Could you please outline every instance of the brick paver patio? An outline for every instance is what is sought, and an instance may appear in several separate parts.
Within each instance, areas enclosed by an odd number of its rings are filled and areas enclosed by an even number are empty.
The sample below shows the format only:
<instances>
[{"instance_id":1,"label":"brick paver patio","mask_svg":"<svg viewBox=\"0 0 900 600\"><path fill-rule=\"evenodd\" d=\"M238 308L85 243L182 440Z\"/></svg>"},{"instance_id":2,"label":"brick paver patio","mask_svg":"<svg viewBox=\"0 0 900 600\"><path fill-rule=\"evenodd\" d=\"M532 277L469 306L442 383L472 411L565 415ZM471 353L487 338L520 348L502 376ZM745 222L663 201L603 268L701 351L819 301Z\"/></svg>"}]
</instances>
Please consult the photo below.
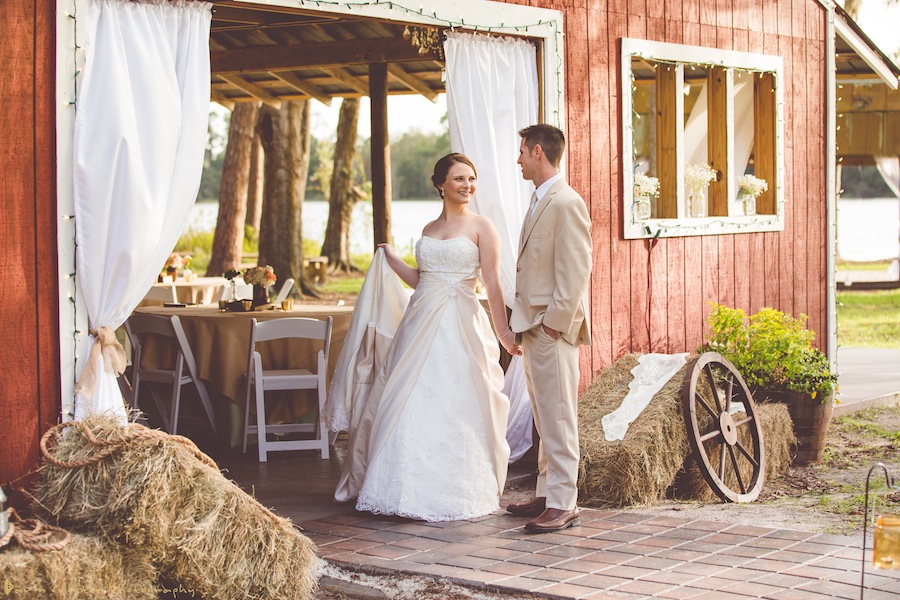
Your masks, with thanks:
<instances>
[{"instance_id":1,"label":"brick paver patio","mask_svg":"<svg viewBox=\"0 0 900 600\"><path fill-rule=\"evenodd\" d=\"M530 592L539 597L569 599L637 598L706 599L768 598L781 600L833 598L860 599L861 538L735 525L711 521L693 521L644 516L624 512L582 509L582 526L551 534L529 535L522 531L523 519L501 513L467 522L425 523L358 513L346 505L327 517L297 523L319 547L320 556L341 566L377 574L402 573L441 577L462 585L509 592ZM900 599L900 571L874 571L869 564L866 569L864 599Z\"/></svg>"}]
</instances>

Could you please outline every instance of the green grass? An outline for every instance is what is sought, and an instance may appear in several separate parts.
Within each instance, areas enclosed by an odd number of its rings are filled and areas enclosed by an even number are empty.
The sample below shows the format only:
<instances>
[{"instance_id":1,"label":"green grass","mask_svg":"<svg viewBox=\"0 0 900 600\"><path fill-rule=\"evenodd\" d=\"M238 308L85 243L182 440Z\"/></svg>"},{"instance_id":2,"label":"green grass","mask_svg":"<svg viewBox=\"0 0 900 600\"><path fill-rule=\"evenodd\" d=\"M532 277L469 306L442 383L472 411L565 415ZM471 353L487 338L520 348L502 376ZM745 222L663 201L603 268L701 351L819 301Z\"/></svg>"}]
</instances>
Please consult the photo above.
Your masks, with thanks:
<instances>
[{"instance_id":1,"label":"green grass","mask_svg":"<svg viewBox=\"0 0 900 600\"><path fill-rule=\"evenodd\" d=\"M836 271L878 271L887 270L890 266L892 261L859 262L850 262L838 261L836 265Z\"/></svg>"},{"instance_id":2,"label":"green grass","mask_svg":"<svg viewBox=\"0 0 900 600\"><path fill-rule=\"evenodd\" d=\"M836 296L838 305L837 310L838 338L841 345L851 347L894 348L900 349L900 289L894 290L848 291L838 292Z\"/></svg>"},{"instance_id":3,"label":"green grass","mask_svg":"<svg viewBox=\"0 0 900 600\"><path fill-rule=\"evenodd\" d=\"M364 274L357 277L349 277L337 279L333 278L329 279L325 284L321 286L324 291L329 293L350 294L358 294L364 280Z\"/></svg>"},{"instance_id":4,"label":"green grass","mask_svg":"<svg viewBox=\"0 0 900 600\"><path fill-rule=\"evenodd\" d=\"M896 445L900 444L900 430L896 430L890 429L877 422L876 410L870 408L843 416L835 419L835 422L847 430L861 433L876 440L886 440Z\"/></svg>"}]
</instances>

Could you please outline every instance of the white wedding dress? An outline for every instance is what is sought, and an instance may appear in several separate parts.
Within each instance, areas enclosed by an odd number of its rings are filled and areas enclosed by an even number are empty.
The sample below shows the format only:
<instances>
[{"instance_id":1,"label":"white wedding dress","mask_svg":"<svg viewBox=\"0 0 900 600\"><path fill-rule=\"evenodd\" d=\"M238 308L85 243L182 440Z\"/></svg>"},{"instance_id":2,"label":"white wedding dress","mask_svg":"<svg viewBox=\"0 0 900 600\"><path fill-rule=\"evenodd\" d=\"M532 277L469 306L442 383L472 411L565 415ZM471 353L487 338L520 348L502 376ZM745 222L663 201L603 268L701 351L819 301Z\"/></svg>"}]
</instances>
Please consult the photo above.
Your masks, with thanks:
<instances>
[{"instance_id":1,"label":"white wedding dress","mask_svg":"<svg viewBox=\"0 0 900 600\"><path fill-rule=\"evenodd\" d=\"M470 239L462 237L445 240L423 237L415 244L420 279L382 365L375 365L374 382L365 399L357 400L351 421L347 455L335 498L341 502L357 498L356 508L379 514L389 514L429 521L461 520L496 512L506 479L509 448L505 433L510 402L502 392L504 377L499 361L499 349L487 315L473 292L479 271L479 249Z\"/></svg>"}]
</instances>

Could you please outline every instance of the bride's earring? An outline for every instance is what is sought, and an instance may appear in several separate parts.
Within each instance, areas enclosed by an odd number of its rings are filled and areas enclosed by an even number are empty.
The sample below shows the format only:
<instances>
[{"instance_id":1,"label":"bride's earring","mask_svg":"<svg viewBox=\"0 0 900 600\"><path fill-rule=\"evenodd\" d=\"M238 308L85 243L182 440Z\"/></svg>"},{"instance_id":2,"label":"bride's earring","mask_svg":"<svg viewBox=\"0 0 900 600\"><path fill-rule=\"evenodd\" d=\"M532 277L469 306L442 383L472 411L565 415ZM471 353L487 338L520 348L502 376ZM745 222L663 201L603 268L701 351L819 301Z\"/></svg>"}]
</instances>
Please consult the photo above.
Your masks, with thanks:
<instances>
[{"instance_id":1,"label":"bride's earring","mask_svg":"<svg viewBox=\"0 0 900 600\"><path fill-rule=\"evenodd\" d=\"M441 199L444 199L445 195L445 193L443 189L439 189L439 194Z\"/></svg>"}]
</instances>

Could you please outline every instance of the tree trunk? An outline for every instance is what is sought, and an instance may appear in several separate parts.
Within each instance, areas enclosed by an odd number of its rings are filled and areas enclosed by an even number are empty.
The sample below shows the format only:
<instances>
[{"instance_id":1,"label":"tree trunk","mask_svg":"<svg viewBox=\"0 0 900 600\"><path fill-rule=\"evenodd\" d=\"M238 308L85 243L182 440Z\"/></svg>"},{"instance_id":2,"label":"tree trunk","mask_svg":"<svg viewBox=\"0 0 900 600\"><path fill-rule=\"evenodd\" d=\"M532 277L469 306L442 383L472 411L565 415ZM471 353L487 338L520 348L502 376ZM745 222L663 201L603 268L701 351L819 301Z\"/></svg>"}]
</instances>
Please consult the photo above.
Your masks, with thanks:
<instances>
[{"instance_id":1,"label":"tree trunk","mask_svg":"<svg viewBox=\"0 0 900 600\"><path fill-rule=\"evenodd\" d=\"M264 154L262 146L258 136L254 136L252 147L248 182L247 215L245 220L246 226L252 230L254 238L258 239L263 199L264 187Z\"/></svg>"},{"instance_id":2,"label":"tree trunk","mask_svg":"<svg viewBox=\"0 0 900 600\"><path fill-rule=\"evenodd\" d=\"M259 237L259 265L272 265L277 277L277 289L288 277L296 280L294 289L317 297L306 278L303 267L302 238L302 204L305 196L310 154L310 105L308 100L282 102L282 107L278 110L263 106L259 123L260 138L265 152L265 185Z\"/></svg>"},{"instance_id":3,"label":"tree trunk","mask_svg":"<svg viewBox=\"0 0 900 600\"><path fill-rule=\"evenodd\" d=\"M328 257L330 268L347 272L360 270L351 264L350 247L350 224L354 206L361 198L359 191L354 186L354 164L356 160L356 149L359 109L359 98L345 98L342 103L339 114L330 190L328 220L321 255Z\"/></svg>"},{"instance_id":4,"label":"tree trunk","mask_svg":"<svg viewBox=\"0 0 900 600\"><path fill-rule=\"evenodd\" d=\"M250 159L259 107L257 103L238 103L233 110L230 122L228 138L223 165L219 196L219 206L212 250L206 276L221 276L227 269L234 268L241 262L247 199L247 184L250 167Z\"/></svg>"}]
</instances>

